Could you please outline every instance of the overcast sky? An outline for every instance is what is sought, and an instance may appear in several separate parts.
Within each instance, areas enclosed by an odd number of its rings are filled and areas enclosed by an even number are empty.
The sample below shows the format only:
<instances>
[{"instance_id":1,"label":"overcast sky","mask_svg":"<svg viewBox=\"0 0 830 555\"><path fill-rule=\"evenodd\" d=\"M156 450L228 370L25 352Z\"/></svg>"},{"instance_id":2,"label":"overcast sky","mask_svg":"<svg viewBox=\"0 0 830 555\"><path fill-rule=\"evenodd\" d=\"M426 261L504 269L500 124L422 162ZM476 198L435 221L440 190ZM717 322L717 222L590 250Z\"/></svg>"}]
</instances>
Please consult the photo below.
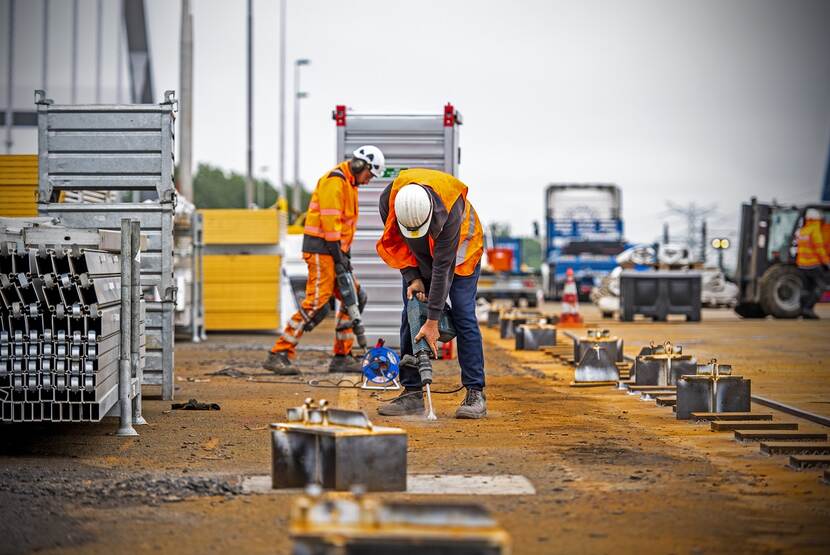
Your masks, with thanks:
<instances>
[{"instance_id":1,"label":"overcast sky","mask_svg":"<svg viewBox=\"0 0 830 555\"><path fill-rule=\"evenodd\" d=\"M358 112L438 112L448 100L462 112L460 177L471 187L470 197L484 220L509 221L517 233L530 233L532 220L543 219L543 187L550 182L614 182L622 187L627 238L649 242L659 235L667 202L717 204L722 217L710 223L715 232L737 227L737 206L751 197L800 202L818 200L830 143L830 0L780 0L492 1L292 0L288 2L288 61L310 57L312 65L303 69L303 86L311 96L303 101L301 178L310 185L335 162L335 128L330 116L334 105L344 103ZM245 171L245 1L193 0L195 35L194 160ZM278 1L255 0L255 168L274 180L276 176L278 135ZM15 106L30 107L32 90L40 85L40 0L18 1L16 19ZM159 99L164 89L178 89L178 1L147 0L155 80ZM69 0L52 0L49 94L59 102L68 102ZM81 0L81 102L93 101L94 0ZM115 100L115 1L105 0L104 101ZM1 76L6 77L7 0L2 0ZM15 133L15 150L35 152L36 140L32 131ZM291 107L289 103L287 178L291 178Z\"/></svg>"}]
</instances>

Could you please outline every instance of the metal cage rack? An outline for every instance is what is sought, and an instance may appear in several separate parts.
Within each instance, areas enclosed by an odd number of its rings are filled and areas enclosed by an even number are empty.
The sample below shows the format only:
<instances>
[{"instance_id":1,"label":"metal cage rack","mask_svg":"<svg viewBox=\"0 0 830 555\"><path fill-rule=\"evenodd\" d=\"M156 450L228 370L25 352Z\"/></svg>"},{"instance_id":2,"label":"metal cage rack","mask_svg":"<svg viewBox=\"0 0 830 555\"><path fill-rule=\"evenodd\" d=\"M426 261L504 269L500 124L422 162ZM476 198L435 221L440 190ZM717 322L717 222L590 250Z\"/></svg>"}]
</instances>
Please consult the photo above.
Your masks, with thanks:
<instances>
[{"instance_id":1,"label":"metal cage rack","mask_svg":"<svg viewBox=\"0 0 830 555\"><path fill-rule=\"evenodd\" d=\"M174 315L177 291L173 267L173 221L176 198L173 179L174 163L174 120L177 102L172 91L167 91L161 104L113 105L57 105L47 98L44 91L36 91L39 157L38 210L40 215L56 217L66 226L85 229L118 230L122 219L137 220L147 238L147 248L141 252L141 284L146 302L147 319L146 364L143 375L143 385L160 385L163 399L172 399L174 392ZM66 191L115 191L121 195L121 201L115 203L59 202L60 193Z\"/></svg>"}]
</instances>

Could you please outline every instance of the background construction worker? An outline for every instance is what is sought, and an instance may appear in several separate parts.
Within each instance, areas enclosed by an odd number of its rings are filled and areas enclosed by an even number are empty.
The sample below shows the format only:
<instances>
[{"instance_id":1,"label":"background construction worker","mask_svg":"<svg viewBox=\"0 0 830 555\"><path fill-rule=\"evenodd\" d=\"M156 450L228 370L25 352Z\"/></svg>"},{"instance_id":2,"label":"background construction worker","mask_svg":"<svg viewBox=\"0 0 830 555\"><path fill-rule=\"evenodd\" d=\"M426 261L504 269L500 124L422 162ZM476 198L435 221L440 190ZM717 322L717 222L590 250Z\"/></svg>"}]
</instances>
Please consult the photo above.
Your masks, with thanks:
<instances>
[{"instance_id":1,"label":"background construction worker","mask_svg":"<svg viewBox=\"0 0 830 555\"><path fill-rule=\"evenodd\" d=\"M801 272L804 285L802 290L801 301L802 316L806 319L819 319L813 308L821 298L828 285L828 270L830 270L830 257L828 257L827 246L825 239L823 214L819 209L810 208L805 211L804 225L797 232L797 243L796 264Z\"/></svg>"},{"instance_id":2,"label":"background construction worker","mask_svg":"<svg viewBox=\"0 0 830 555\"><path fill-rule=\"evenodd\" d=\"M295 357L296 347L304 331L310 331L324 319L329 309L329 301L333 293L339 300L341 296L336 286L336 275L344 271L351 272L350 249L354 237L358 214L358 187L383 174L385 163L384 154L376 146L366 145L355 150L351 159L343 162L320 178L310 200L305 223L302 248L303 258L308 266L306 294L299 311L294 314L270 351L263 367L277 374L298 374L290 360ZM329 366L329 372L360 372L360 366L350 354L354 338L350 319L342 302L337 317L333 357ZM361 313L366 303L365 294L358 284L359 308Z\"/></svg>"},{"instance_id":3,"label":"background construction worker","mask_svg":"<svg viewBox=\"0 0 830 555\"><path fill-rule=\"evenodd\" d=\"M467 196L467 186L453 176L435 170L413 169L403 171L383 192L379 201L379 211L385 225L383 234L377 245L377 251L386 264L401 271L405 289L401 331L401 355L413 354L406 304L414 296L428 304L428 319L417 334L418 339L425 338L437 356L438 320L449 296L452 315L457 333L458 357L461 368L461 381L468 391L456 414L456 418L480 418L486 415L485 378L482 340L475 312L475 302L483 245L483 234L480 222ZM424 411L421 379L416 367L401 366L401 381L406 389L398 398L379 408L380 415L418 414Z\"/></svg>"}]
</instances>

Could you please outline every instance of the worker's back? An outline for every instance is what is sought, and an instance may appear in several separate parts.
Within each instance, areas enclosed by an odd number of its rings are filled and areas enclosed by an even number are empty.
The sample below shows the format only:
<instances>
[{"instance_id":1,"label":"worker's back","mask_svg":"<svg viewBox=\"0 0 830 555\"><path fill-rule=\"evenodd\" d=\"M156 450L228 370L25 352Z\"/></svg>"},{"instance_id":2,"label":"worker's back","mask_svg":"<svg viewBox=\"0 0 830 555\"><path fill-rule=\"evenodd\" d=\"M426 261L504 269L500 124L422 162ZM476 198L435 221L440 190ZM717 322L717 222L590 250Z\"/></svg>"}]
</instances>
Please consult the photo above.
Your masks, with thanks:
<instances>
[{"instance_id":1,"label":"worker's back","mask_svg":"<svg viewBox=\"0 0 830 555\"><path fill-rule=\"evenodd\" d=\"M821 220L815 219L809 219L804 224L797 232L797 244L796 265L800 268L813 268L822 265L830 265L830 258L828 258L826 247L826 238Z\"/></svg>"}]
</instances>

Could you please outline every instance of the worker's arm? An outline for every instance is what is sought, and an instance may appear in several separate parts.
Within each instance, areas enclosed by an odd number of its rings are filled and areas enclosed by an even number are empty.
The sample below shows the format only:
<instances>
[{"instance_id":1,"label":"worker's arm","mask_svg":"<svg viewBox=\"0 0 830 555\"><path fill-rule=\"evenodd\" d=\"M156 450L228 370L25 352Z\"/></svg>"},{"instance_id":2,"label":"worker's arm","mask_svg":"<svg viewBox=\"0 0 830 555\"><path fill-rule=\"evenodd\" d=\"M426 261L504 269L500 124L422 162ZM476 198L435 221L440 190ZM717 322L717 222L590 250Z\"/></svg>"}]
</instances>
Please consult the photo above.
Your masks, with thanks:
<instances>
[{"instance_id":1,"label":"worker's arm","mask_svg":"<svg viewBox=\"0 0 830 555\"><path fill-rule=\"evenodd\" d=\"M465 199L459 197L447 214L446 219L440 232L434 241L432 273L428 298L428 320L438 320L446 303L455 269L456 263L456 258L465 206ZM434 217L440 213L439 208L436 204ZM441 202L434 194L434 202Z\"/></svg>"},{"instance_id":2,"label":"worker's arm","mask_svg":"<svg viewBox=\"0 0 830 555\"><path fill-rule=\"evenodd\" d=\"M379 199L379 212L383 223L385 226L389 213L389 199L391 191L391 183L383 191ZM407 284L411 284L415 280L421 278L419 271L416 267L408 267L400 270L403 278Z\"/></svg>"},{"instance_id":3,"label":"worker's arm","mask_svg":"<svg viewBox=\"0 0 830 555\"><path fill-rule=\"evenodd\" d=\"M428 314L427 320L416 335L416 340L425 339L430 346L437 359L437 342L440 335L438 323L448 295L455 269L455 263L465 205L463 197L458 199L448 212L438 195L433 194L433 224L441 227L434 241L432 275L427 301Z\"/></svg>"},{"instance_id":4,"label":"worker's arm","mask_svg":"<svg viewBox=\"0 0 830 555\"><path fill-rule=\"evenodd\" d=\"M317 191L321 221L321 226L326 247L336 264L347 265L347 260L341 249L341 238L343 227L343 210L344 206L343 191L344 180L337 177L329 177L320 184Z\"/></svg>"}]
</instances>

